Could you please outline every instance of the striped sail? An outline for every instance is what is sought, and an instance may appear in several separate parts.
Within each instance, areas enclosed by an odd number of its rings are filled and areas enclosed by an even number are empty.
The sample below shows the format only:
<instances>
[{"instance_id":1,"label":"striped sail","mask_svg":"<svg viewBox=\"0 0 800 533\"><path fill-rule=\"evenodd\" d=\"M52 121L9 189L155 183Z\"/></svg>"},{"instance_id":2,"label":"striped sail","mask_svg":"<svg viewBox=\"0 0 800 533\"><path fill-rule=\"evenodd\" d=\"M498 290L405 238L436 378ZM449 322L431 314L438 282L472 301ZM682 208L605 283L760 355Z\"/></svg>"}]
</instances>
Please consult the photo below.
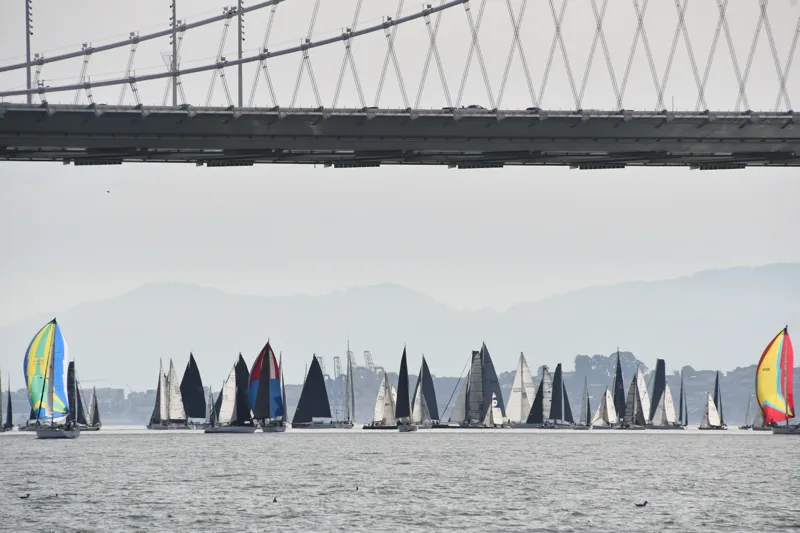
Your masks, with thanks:
<instances>
[{"instance_id":1,"label":"striped sail","mask_svg":"<svg viewBox=\"0 0 800 533\"><path fill-rule=\"evenodd\" d=\"M259 389L263 379L265 384L268 398L263 398L264 405L268 405L268 413L262 413L258 408L259 414L256 418L276 418L285 417L281 384L281 367L268 340L251 367L248 388L251 411L255 413L257 409L256 403L259 398Z\"/></svg>"},{"instance_id":2,"label":"striped sail","mask_svg":"<svg viewBox=\"0 0 800 533\"><path fill-rule=\"evenodd\" d=\"M53 319L41 328L31 341L24 357L23 369L29 402L36 419L58 421L65 418L69 411L69 401L67 391L67 370L69 359L68 347L57 321Z\"/></svg>"},{"instance_id":3,"label":"striped sail","mask_svg":"<svg viewBox=\"0 0 800 533\"><path fill-rule=\"evenodd\" d=\"M758 364L756 372L756 398L764 417L764 424L770 424L794 418L793 405L793 349L790 337L788 333L788 328L784 328L772 340L764 351Z\"/></svg>"}]
</instances>

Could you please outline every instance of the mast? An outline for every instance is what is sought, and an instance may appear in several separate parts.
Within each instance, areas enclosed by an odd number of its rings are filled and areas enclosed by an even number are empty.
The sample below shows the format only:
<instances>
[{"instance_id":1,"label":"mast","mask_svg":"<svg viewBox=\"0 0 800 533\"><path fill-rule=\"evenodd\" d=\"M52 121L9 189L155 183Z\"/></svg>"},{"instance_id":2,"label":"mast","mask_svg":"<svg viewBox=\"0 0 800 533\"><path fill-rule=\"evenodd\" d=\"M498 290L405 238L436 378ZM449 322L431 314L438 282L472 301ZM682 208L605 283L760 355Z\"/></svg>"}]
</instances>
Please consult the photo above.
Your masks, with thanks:
<instances>
[{"instance_id":1,"label":"mast","mask_svg":"<svg viewBox=\"0 0 800 533\"><path fill-rule=\"evenodd\" d=\"M352 416L350 403L351 401L351 382L352 378L351 373L351 353L349 343L349 338L347 342L346 361L347 368L345 378L345 421L349 422Z\"/></svg>"},{"instance_id":2,"label":"mast","mask_svg":"<svg viewBox=\"0 0 800 533\"><path fill-rule=\"evenodd\" d=\"M285 384L282 366L282 352L279 352L279 365L281 390L282 408L282 419L285 424L287 418L286 414L287 412L286 399L285 388Z\"/></svg>"}]
</instances>

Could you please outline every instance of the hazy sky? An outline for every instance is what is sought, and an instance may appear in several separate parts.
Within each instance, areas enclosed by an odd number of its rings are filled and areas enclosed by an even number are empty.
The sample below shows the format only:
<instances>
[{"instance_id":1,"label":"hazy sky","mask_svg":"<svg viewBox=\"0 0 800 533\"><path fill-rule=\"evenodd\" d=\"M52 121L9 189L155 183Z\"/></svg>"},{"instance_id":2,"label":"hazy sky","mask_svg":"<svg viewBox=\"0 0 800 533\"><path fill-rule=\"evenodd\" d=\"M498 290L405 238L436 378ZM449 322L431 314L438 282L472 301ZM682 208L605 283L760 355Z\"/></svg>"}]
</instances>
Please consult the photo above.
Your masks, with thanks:
<instances>
[{"instance_id":1,"label":"hazy sky","mask_svg":"<svg viewBox=\"0 0 800 533\"><path fill-rule=\"evenodd\" d=\"M456 307L497 307L589 285L678 276L706 268L800 261L798 242L800 181L796 168L718 172L660 169L597 171L535 168L462 171L413 167L346 170L281 166L213 169L164 165L77 168L58 164L0 164L0 324L127 291L150 281L186 281L240 293L276 294L320 293L349 286L387 281L408 285ZM152 31L168 24L168 0L121 3L90 1L68 6L54 0L35 0L33 50L75 49L91 37L95 46L135 28ZM511 39L505 1L488 0L481 37L496 98ZM460 6L443 18L442 46L451 93L457 93L469 40ZM540 80L553 32L549 7L534 14L531 2L522 33L533 79ZM565 29L572 67L580 83L594 24L588 1L568 8ZM763 34L747 87L752 109L772 108L778 95L775 68ZM608 8L609 40L617 77L621 78L635 25L633 8L623 1ZM275 49L295 44L306 33L312 1L290 0L279 8L273 41ZM397 38L401 61L413 101L425 52L424 25L420 22ZM675 16L674 2L653 1L647 19L650 45L662 66L671 42ZM709 108L733 108L737 92L723 35L709 85ZM664 105L694 109L697 91L680 39ZM368 98L373 101L386 44L381 32L353 48ZM712 1L686 14L696 56L703 69L716 20ZM0 56L5 64L23 57L22 10L5 9L0 25ZM796 3L775 3L769 10L781 63L785 61L800 9ZM645 57L640 48L626 95L626 107L654 108L653 86ZM739 62L744 64L757 18L757 2L738 2L731 21ZM598 48L584 101L586 107L613 108L603 52ZM331 102L343 49L339 46L311 56L325 102ZM314 35L328 35L351 23L353 0L325 0ZM542 107L575 107L558 53ZM220 25L184 42L184 66L216 55ZM300 58L291 56L273 68L281 103L288 106ZM88 70L94 79L121 75L128 51L123 49L108 57L93 57ZM159 53L169 50L168 40L162 39L137 51L136 72L163 67ZM518 61L504 96L504 108L530 105ZM42 77L51 85L72 82L80 70L80 60L45 68ZM365 5L358 27L377 23L384 14L394 15L396 2L380 0ZM246 49L260 47L267 16L248 15ZM432 65L421 106L440 107L444 104L436 71ZM463 103L486 102L485 88L475 63ZM204 104L210 75L184 80L191 103ZM219 12L217 0L194 1L181 16L193 20ZM140 89L146 104L160 102L165 85L160 82ZM401 105L395 79L389 74L383 105ZM789 80L789 94L800 103L800 65L795 65ZM0 88L25 85L20 73L0 74ZM358 105L350 77L339 104ZM117 102L119 89L94 92L99 101ZM298 95L299 104L315 104L307 83ZM212 103L227 105L218 83ZM50 97L51 102L72 102L72 94ZM268 104L262 79L257 104ZM247 70L245 101L252 85L252 69ZM226 52L232 57L236 39L231 36ZM235 94L235 72L227 73Z\"/></svg>"}]
</instances>

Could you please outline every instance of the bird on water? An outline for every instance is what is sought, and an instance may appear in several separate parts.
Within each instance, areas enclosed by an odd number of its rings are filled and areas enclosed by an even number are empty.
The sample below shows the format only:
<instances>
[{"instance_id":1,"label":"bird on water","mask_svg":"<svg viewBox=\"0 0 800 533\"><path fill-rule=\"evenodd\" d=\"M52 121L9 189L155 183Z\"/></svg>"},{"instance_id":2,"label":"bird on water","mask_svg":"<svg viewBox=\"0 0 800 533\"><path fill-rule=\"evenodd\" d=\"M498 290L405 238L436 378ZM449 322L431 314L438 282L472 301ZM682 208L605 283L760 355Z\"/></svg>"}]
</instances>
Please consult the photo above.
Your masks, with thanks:
<instances>
[{"instance_id":1,"label":"bird on water","mask_svg":"<svg viewBox=\"0 0 800 533\"><path fill-rule=\"evenodd\" d=\"M647 505L648 501L645 500L643 503L635 503L636 507L645 507Z\"/></svg>"},{"instance_id":2,"label":"bird on water","mask_svg":"<svg viewBox=\"0 0 800 533\"><path fill-rule=\"evenodd\" d=\"M24 496L19 496L20 499L27 499L30 495L30 493L26 493L26 495Z\"/></svg>"}]
</instances>

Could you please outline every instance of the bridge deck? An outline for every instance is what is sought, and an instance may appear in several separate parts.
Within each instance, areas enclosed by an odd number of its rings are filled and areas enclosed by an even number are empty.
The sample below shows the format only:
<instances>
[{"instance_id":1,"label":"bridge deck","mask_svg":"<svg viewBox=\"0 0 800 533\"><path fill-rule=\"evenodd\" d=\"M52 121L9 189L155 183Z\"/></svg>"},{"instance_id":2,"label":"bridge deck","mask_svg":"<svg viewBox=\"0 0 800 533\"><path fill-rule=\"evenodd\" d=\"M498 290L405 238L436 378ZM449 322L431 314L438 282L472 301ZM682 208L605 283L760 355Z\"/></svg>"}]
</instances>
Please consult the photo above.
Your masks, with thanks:
<instances>
[{"instance_id":1,"label":"bridge deck","mask_svg":"<svg viewBox=\"0 0 800 533\"><path fill-rule=\"evenodd\" d=\"M76 164L118 164L122 162L182 162L213 166L271 163L320 164L340 167L415 164L446 165L461 168L477 168L510 165L567 165L578 168L613 168L631 165L648 166L688 166L705 169L753 166L800 166L800 130L797 113L705 113L570 111L494 111L479 109L407 110L397 109L250 109L37 105L0 103L0 161L57 161Z\"/></svg>"}]
</instances>

